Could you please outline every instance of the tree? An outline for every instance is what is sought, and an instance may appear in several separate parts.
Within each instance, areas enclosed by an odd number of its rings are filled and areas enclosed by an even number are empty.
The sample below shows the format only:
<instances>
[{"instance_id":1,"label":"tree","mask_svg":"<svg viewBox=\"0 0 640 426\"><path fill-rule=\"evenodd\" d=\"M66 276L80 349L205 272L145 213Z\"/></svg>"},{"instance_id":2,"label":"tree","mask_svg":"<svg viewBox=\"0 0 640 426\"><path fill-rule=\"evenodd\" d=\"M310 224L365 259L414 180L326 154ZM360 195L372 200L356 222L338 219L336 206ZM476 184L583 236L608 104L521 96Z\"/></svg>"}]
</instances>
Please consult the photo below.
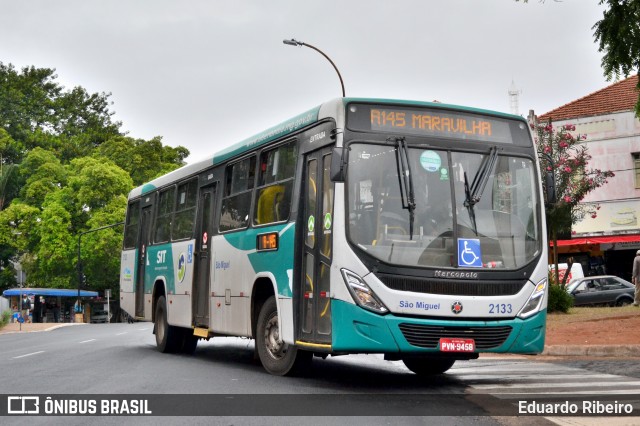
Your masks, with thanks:
<instances>
[{"instance_id":1,"label":"tree","mask_svg":"<svg viewBox=\"0 0 640 426\"><path fill-rule=\"evenodd\" d=\"M148 141L124 136L120 131L121 123L113 121L108 93L89 93L80 86L68 90L56 82L55 69L27 67L17 70L11 65L0 62L0 286L15 285L13 264L19 261L28 275L29 284L45 287L76 287L77 236L86 231L120 222L124 219L128 193L132 188L183 165L190 152L185 148L163 146L159 136ZM122 229L115 228L86 235L82 240L82 261L93 289L117 288L119 271L118 253L122 245Z\"/></svg>"},{"instance_id":2,"label":"tree","mask_svg":"<svg viewBox=\"0 0 640 426\"><path fill-rule=\"evenodd\" d=\"M586 135L579 135L575 136L570 132L575 131L575 125L567 124L555 129L550 121L546 123L530 124L536 133L536 146L541 169L543 176L547 173L553 173L555 185L555 200L545 206L546 220L550 239L553 243L554 251L554 262L557 282L564 286L566 282L566 278L560 283L558 266L557 245L558 236L562 233L570 232L572 226L588 215L596 217L599 206L587 205L581 203L585 196L593 190L607 183L607 179L614 176L614 172L588 168L588 163L591 158L585 145L579 143L586 139ZM546 197L547 187L543 185Z\"/></svg>"},{"instance_id":3,"label":"tree","mask_svg":"<svg viewBox=\"0 0 640 426\"><path fill-rule=\"evenodd\" d=\"M610 81L613 76L617 78L621 75L628 77L634 70L640 76L640 0L601 0L599 4L607 4L609 9L604 12L603 19L599 21L593 26L595 39L599 44L599 51L604 53L602 64L606 78ZM635 115L640 119L640 92L635 108ZM636 88L640 91L640 77Z\"/></svg>"},{"instance_id":4,"label":"tree","mask_svg":"<svg viewBox=\"0 0 640 426\"><path fill-rule=\"evenodd\" d=\"M31 151L26 157L19 167L21 177L24 182L20 192L20 196L22 201L34 207L41 207L47 195L52 192L59 190L66 185L67 177L67 171L53 152L38 147Z\"/></svg>"},{"instance_id":5,"label":"tree","mask_svg":"<svg viewBox=\"0 0 640 426\"><path fill-rule=\"evenodd\" d=\"M24 256L37 245L37 237L34 232L40 211L36 208L17 202L0 211L0 289L14 287L17 283L15 278L16 272L14 268L14 263L21 262L30 256Z\"/></svg>"},{"instance_id":6,"label":"tree","mask_svg":"<svg viewBox=\"0 0 640 426\"><path fill-rule=\"evenodd\" d=\"M174 148L162 145L162 137L156 137L148 141L141 139L135 139L128 137L114 137L104 143L97 149L95 154L108 158L131 175L134 185L138 186L155 178L171 171L185 164L185 160L189 153L187 149L181 146Z\"/></svg>"},{"instance_id":7,"label":"tree","mask_svg":"<svg viewBox=\"0 0 640 426\"><path fill-rule=\"evenodd\" d=\"M55 81L56 77L54 69L45 68L25 67L19 73L11 64L7 65L0 62L0 128L4 128L15 141L24 142L30 139L30 135L39 131L49 134L69 138L78 137L87 144L96 146L113 136L120 135L121 122L112 122L113 113L108 108L110 94L104 93L89 94L82 87L76 87L69 91Z\"/></svg>"}]
</instances>

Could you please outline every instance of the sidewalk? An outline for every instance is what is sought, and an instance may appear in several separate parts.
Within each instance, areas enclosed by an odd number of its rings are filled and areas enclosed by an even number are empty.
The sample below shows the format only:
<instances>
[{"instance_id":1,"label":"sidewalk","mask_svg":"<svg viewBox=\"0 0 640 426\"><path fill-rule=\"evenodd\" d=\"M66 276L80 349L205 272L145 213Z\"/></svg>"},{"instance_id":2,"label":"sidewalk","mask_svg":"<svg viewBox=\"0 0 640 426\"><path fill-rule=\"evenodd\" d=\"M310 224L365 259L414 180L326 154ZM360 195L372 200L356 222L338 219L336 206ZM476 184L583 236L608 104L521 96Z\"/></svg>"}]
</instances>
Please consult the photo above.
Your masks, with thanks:
<instances>
[{"instance_id":1,"label":"sidewalk","mask_svg":"<svg viewBox=\"0 0 640 426\"><path fill-rule=\"evenodd\" d=\"M578 356L601 357L640 357L640 345L634 344L624 344L620 345L575 345L557 346L559 345L546 346L542 355L553 356Z\"/></svg>"},{"instance_id":2,"label":"sidewalk","mask_svg":"<svg viewBox=\"0 0 640 426\"><path fill-rule=\"evenodd\" d=\"M14 323L9 323L4 327L0 329L0 335L4 334L15 333L22 333L33 332L48 331L56 329L61 327L79 325L83 325L83 323L25 323L21 324L16 322Z\"/></svg>"}]
</instances>

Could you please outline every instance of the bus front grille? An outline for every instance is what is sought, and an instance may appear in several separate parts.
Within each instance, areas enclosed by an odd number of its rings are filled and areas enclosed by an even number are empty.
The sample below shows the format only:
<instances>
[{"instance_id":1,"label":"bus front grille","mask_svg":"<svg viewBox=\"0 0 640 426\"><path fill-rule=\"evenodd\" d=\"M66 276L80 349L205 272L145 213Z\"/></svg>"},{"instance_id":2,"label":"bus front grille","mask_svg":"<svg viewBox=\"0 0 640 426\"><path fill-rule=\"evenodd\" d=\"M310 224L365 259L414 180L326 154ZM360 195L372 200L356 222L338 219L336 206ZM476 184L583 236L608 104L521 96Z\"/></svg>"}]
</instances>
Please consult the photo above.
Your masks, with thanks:
<instances>
[{"instance_id":1,"label":"bus front grille","mask_svg":"<svg viewBox=\"0 0 640 426\"><path fill-rule=\"evenodd\" d=\"M512 330L511 326L480 327L440 326L415 324L401 323L399 327L405 338L410 344L417 347L434 349L438 348L440 338L457 338L474 339L476 349L483 350L496 348L502 345L508 338Z\"/></svg>"},{"instance_id":2,"label":"bus front grille","mask_svg":"<svg viewBox=\"0 0 640 426\"><path fill-rule=\"evenodd\" d=\"M494 281L483 280L479 281L440 279L405 277L389 275L377 274L377 276L382 282L387 287L394 290L434 294L461 296L497 296L514 295L520 292L527 283L527 280L516 280Z\"/></svg>"}]
</instances>

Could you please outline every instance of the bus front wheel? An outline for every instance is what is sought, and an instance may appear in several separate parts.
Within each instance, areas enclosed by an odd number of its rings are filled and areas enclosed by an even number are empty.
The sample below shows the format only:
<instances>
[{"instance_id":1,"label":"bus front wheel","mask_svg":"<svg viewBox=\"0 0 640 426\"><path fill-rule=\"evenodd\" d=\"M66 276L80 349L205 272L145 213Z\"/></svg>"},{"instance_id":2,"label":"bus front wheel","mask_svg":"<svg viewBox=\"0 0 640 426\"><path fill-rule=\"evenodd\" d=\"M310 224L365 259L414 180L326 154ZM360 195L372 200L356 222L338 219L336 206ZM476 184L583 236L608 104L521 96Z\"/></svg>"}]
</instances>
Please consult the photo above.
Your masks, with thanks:
<instances>
[{"instance_id":1,"label":"bus front wheel","mask_svg":"<svg viewBox=\"0 0 640 426\"><path fill-rule=\"evenodd\" d=\"M256 344L259 358L264 368L271 374L281 376L297 373L310 364L312 353L300 350L294 346L284 343L281 339L278 321L278 315L275 297L271 296L264 304L261 309L258 318L256 332Z\"/></svg>"},{"instance_id":2,"label":"bus front wheel","mask_svg":"<svg viewBox=\"0 0 640 426\"><path fill-rule=\"evenodd\" d=\"M441 374L445 372L451 368L456 361L452 359L421 357L410 357L402 360L406 367L417 375L425 376Z\"/></svg>"},{"instance_id":3,"label":"bus front wheel","mask_svg":"<svg viewBox=\"0 0 640 426\"><path fill-rule=\"evenodd\" d=\"M155 317L155 331L157 348L160 352L167 353L172 353L177 351L182 341L182 336L179 329L174 326L169 326L167 316L166 300L164 296L160 296L157 301Z\"/></svg>"}]
</instances>

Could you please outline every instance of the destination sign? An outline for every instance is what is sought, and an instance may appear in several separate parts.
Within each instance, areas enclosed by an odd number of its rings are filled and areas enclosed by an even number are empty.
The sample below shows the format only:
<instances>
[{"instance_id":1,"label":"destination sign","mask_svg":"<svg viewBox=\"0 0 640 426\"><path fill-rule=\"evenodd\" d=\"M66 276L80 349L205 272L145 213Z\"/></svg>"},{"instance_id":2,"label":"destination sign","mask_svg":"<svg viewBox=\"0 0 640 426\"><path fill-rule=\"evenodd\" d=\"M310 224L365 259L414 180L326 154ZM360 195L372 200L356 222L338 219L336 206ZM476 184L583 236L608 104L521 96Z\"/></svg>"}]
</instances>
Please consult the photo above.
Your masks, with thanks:
<instances>
[{"instance_id":1,"label":"destination sign","mask_svg":"<svg viewBox=\"0 0 640 426\"><path fill-rule=\"evenodd\" d=\"M277 232L269 232L271 233L262 234L258 235L257 238L256 251L270 251L277 250L279 245L279 236Z\"/></svg>"},{"instance_id":2,"label":"destination sign","mask_svg":"<svg viewBox=\"0 0 640 426\"><path fill-rule=\"evenodd\" d=\"M495 117L456 111L421 108L380 106L351 104L349 108L349 128L355 130L414 135L420 136L502 143L515 143L519 145L530 145L530 142L526 142L528 130L524 123ZM512 139L512 130L513 126L517 130L516 141Z\"/></svg>"}]
</instances>

